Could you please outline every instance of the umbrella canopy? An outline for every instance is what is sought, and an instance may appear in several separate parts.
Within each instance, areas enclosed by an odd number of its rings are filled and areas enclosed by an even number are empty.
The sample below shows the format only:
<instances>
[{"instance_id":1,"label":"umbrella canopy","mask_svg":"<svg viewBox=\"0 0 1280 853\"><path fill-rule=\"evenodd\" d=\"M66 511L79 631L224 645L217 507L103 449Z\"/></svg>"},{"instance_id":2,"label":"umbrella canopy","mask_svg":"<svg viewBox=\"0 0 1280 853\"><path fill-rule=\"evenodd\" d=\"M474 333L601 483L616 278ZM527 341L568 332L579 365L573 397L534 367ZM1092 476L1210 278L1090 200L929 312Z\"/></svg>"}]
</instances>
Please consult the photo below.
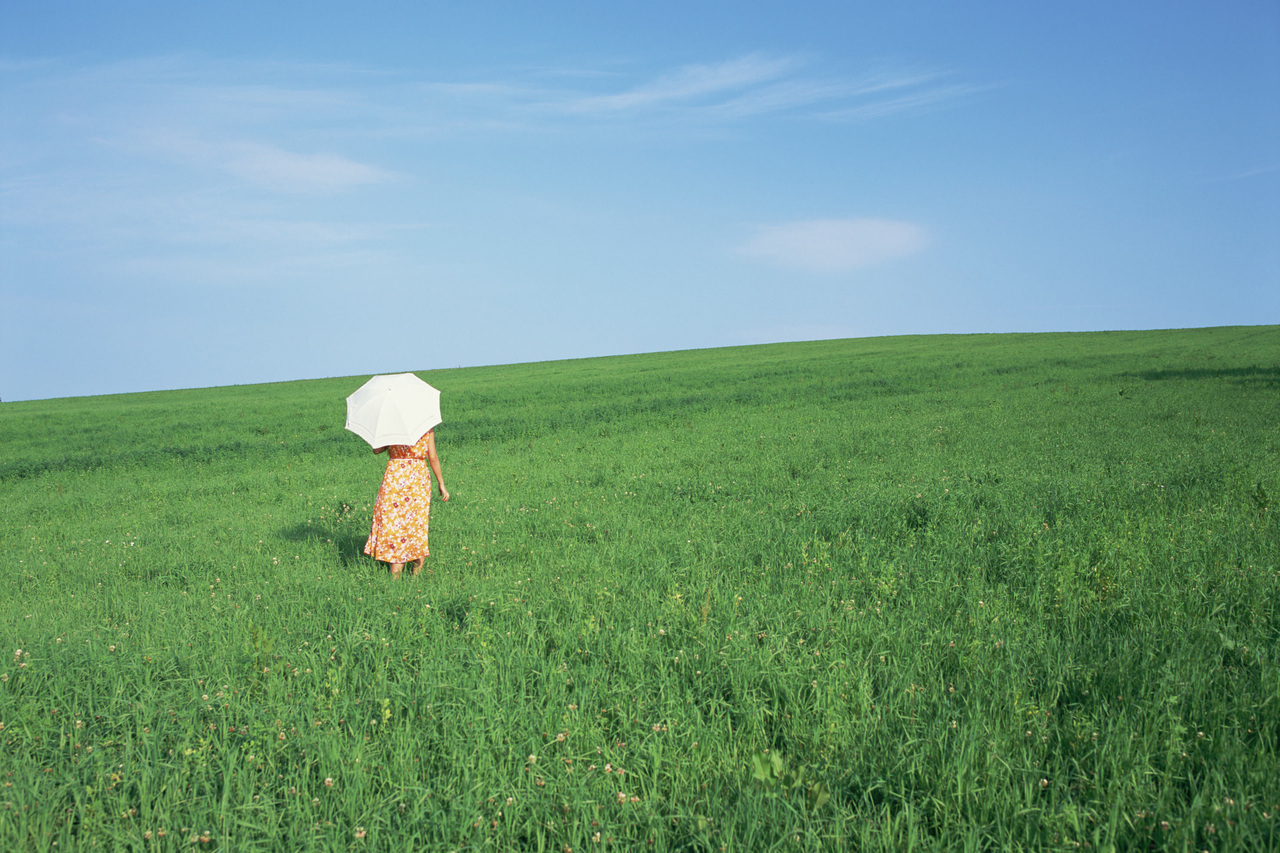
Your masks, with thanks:
<instances>
[{"instance_id":1,"label":"umbrella canopy","mask_svg":"<svg viewBox=\"0 0 1280 853\"><path fill-rule=\"evenodd\" d=\"M374 376L347 398L347 417L345 428L357 434L376 448L389 445L413 445L428 431L442 422L439 400L440 392L412 373Z\"/></svg>"}]
</instances>

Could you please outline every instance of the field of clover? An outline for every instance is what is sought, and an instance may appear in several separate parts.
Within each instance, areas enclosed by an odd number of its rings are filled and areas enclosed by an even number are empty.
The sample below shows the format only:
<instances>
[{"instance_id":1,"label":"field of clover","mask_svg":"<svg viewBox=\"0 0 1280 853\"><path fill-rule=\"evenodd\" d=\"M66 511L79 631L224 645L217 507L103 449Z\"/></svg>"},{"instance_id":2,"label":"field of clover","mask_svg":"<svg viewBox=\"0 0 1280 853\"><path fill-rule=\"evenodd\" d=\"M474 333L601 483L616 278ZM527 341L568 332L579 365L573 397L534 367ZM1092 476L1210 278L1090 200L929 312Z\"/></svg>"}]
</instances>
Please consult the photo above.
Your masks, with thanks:
<instances>
[{"instance_id":1,"label":"field of clover","mask_svg":"<svg viewBox=\"0 0 1280 853\"><path fill-rule=\"evenodd\" d=\"M438 442L452 501L432 506L431 554L421 578L395 581L361 553L384 461L343 427L345 397L368 377L0 404L0 583L0 848L30 850L524 850L1277 849L1280 835L1280 327L1172 331L882 338L733 348L419 373L445 393Z\"/></svg>"}]
</instances>

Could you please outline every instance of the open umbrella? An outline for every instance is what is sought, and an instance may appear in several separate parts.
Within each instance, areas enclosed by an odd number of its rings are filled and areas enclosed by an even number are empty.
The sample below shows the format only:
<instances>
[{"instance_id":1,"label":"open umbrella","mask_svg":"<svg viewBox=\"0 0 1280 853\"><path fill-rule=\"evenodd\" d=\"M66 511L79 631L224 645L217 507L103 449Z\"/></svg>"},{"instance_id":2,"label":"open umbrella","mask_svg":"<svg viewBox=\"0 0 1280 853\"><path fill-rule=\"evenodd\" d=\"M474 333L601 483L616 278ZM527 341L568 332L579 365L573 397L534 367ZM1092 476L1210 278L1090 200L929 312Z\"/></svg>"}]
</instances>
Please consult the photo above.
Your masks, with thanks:
<instances>
[{"instance_id":1,"label":"open umbrella","mask_svg":"<svg viewBox=\"0 0 1280 853\"><path fill-rule=\"evenodd\" d=\"M347 417L345 428L357 434L376 448L389 445L413 445L428 431L442 422L439 402L440 392L412 373L374 376L347 398Z\"/></svg>"}]
</instances>

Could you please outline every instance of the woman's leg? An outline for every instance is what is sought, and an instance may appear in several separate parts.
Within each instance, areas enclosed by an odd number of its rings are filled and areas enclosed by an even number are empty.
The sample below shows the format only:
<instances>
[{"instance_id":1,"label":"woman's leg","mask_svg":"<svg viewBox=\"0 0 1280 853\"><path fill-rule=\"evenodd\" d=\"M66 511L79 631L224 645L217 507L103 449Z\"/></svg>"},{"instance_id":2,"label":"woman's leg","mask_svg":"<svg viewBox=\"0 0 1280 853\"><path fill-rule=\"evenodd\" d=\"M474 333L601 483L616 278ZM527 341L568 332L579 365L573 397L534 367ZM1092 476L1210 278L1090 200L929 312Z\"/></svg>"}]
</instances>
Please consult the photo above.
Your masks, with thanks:
<instances>
[{"instance_id":1,"label":"woman's leg","mask_svg":"<svg viewBox=\"0 0 1280 853\"><path fill-rule=\"evenodd\" d=\"M391 575L393 579L400 579L402 571L404 567L404 563L392 563L390 566Z\"/></svg>"},{"instance_id":2,"label":"woman's leg","mask_svg":"<svg viewBox=\"0 0 1280 853\"><path fill-rule=\"evenodd\" d=\"M425 559L425 556L419 558L413 562L412 575L417 576L423 567Z\"/></svg>"}]
</instances>

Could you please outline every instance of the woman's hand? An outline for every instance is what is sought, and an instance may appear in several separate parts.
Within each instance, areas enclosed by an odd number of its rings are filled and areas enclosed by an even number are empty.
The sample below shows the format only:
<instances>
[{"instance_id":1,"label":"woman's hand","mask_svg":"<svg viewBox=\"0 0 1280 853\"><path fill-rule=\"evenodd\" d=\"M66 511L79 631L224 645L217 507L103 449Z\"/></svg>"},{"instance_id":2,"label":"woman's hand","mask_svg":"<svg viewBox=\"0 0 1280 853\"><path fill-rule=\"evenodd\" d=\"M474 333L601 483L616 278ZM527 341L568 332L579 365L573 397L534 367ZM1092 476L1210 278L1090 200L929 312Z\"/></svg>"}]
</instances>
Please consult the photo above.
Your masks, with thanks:
<instances>
[{"instance_id":1,"label":"woman's hand","mask_svg":"<svg viewBox=\"0 0 1280 853\"><path fill-rule=\"evenodd\" d=\"M442 484L439 488L440 497L443 501L448 502L450 498L449 491Z\"/></svg>"}]
</instances>

